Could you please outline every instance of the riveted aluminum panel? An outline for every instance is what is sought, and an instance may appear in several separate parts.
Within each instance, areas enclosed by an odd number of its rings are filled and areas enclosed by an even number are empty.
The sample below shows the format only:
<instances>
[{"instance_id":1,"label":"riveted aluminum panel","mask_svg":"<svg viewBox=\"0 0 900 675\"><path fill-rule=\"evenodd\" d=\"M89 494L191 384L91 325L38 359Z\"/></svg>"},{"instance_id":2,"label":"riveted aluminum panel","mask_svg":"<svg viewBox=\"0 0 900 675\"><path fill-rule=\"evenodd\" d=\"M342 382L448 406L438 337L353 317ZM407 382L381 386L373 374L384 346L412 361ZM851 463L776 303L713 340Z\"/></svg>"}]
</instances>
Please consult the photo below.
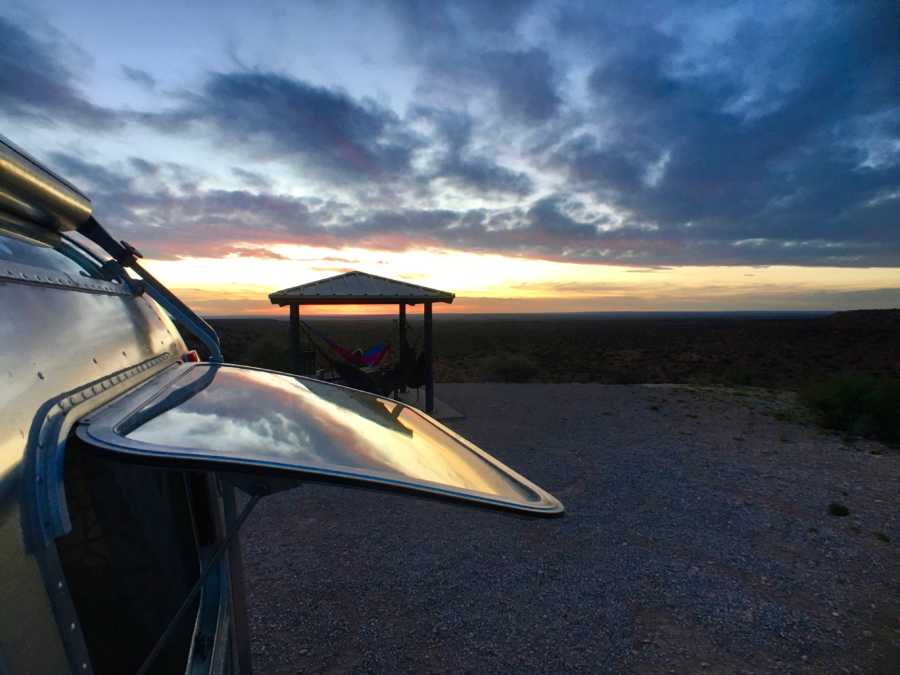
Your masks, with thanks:
<instances>
[{"instance_id":1,"label":"riveted aluminum panel","mask_svg":"<svg viewBox=\"0 0 900 675\"><path fill-rule=\"evenodd\" d=\"M97 288L77 288L44 269L37 272L45 280L15 278L15 274L0 279L0 432L0 608L0 650L9 673L62 673L70 669L55 610L58 604L54 594L66 592L62 581L44 579L39 544L28 532L27 511L34 506L24 502L31 463L37 450L38 431L47 404L56 400L59 409L85 403L86 392L76 393L88 383L101 382L97 400L113 395L116 389L132 386L125 373L166 354L173 358L187 349L168 317L151 301L98 281ZM82 281L87 287L94 282L86 278Z\"/></svg>"}]
</instances>

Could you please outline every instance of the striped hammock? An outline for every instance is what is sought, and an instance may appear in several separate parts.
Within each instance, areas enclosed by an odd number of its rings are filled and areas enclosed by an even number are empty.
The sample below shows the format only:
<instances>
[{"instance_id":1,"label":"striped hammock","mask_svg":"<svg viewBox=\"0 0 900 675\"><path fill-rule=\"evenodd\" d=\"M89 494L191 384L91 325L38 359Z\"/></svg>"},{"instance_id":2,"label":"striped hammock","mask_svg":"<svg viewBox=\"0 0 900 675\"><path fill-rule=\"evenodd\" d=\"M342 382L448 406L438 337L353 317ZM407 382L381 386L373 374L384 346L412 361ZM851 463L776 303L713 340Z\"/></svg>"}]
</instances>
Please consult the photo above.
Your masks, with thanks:
<instances>
[{"instance_id":1,"label":"striped hammock","mask_svg":"<svg viewBox=\"0 0 900 675\"><path fill-rule=\"evenodd\" d=\"M325 343L333 352L350 365L358 367L373 367L379 365L390 351L390 343L385 340L379 342L364 351L358 350L349 350L305 322L300 322L307 333Z\"/></svg>"}]
</instances>

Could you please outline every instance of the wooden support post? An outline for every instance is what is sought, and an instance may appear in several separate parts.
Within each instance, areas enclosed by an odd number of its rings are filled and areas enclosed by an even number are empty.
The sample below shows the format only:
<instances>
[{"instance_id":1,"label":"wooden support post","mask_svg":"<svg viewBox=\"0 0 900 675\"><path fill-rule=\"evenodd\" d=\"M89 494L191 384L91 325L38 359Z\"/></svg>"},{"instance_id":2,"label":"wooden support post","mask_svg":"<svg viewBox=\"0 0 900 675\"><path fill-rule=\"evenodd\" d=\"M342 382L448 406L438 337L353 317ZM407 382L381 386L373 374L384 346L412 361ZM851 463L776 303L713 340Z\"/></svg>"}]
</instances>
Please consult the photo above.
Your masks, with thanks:
<instances>
[{"instance_id":1,"label":"wooden support post","mask_svg":"<svg viewBox=\"0 0 900 675\"><path fill-rule=\"evenodd\" d=\"M433 342L432 319L432 303L427 301L424 305L424 334L425 368L426 366L425 379L426 394L425 401L425 409L428 414L433 413L434 401L433 360Z\"/></svg>"},{"instance_id":2,"label":"wooden support post","mask_svg":"<svg viewBox=\"0 0 900 675\"><path fill-rule=\"evenodd\" d=\"M289 305L290 313L289 334L290 350L290 359L291 369L294 374L301 374L301 362L299 336L299 305L295 304Z\"/></svg>"},{"instance_id":3,"label":"wooden support post","mask_svg":"<svg viewBox=\"0 0 900 675\"><path fill-rule=\"evenodd\" d=\"M405 378L408 368L408 363L410 356L407 346L406 333L406 303L399 303L398 334L399 344L397 347L399 350L399 359L400 371ZM406 385L404 381L399 388L400 392L406 392Z\"/></svg>"}]
</instances>

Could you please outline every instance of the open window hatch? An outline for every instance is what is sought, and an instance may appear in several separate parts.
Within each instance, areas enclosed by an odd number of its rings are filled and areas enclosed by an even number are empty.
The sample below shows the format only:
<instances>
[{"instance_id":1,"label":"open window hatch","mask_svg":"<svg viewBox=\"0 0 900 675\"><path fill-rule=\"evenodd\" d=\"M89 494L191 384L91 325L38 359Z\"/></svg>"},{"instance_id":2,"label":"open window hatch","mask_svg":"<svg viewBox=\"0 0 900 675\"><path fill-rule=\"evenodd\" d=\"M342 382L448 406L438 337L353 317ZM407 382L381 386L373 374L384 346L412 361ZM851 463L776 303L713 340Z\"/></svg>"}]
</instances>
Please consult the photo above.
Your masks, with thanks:
<instances>
[{"instance_id":1,"label":"open window hatch","mask_svg":"<svg viewBox=\"0 0 900 675\"><path fill-rule=\"evenodd\" d=\"M412 407L387 398L312 379L248 367L205 363L179 364L89 416L77 429L78 438L95 447L172 468L228 472L245 492L262 495L309 480L337 482L416 493L537 515L560 515L564 508L556 498L441 424Z\"/></svg>"},{"instance_id":2,"label":"open window hatch","mask_svg":"<svg viewBox=\"0 0 900 675\"><path fill-rule=\"evenodd\" d=\"M68 445L65 462L65 491L72 528L57 541L61 562L78 615L92 674L128 672L143 674L221 672L210 666L247 641L236 617L232 639L221 628L230 603L241 603L241 592L226 593L240 577L237 533L259 498L313 480L400 491L536 515L559 515L564 507L554 497L425 414L396 401L330 383L247 367L209 363L178 363L80 420ZM250 496L239 506L233 489L220 487L227 483ZM109 640L109 625L117 625L117 639ZM237 672L250 672L245 664Z\"/></svg>"}]
</instances>

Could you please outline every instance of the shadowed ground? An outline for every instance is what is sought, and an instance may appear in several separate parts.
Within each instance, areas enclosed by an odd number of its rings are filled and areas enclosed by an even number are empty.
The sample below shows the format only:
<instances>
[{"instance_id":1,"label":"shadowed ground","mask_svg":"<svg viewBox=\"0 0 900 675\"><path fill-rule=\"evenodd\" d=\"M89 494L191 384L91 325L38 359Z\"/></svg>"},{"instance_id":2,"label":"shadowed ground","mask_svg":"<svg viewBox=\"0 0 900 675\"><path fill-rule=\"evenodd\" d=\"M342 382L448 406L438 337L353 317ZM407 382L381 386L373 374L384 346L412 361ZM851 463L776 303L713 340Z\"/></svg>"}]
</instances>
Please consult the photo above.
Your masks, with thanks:
<instances>
[{"instance_id":1,"label":"shadowed ground","mask_svg":"<svg viewBox=\"0 0 900 675\"><path fill-rule=\"evenodd\" d=\"M314 671L595 672L744 671L897 672L900 667L900 572L898 566L900 455L875 443L850 441L810 426L780 421L791 414L788 400L761 390L718 390L681 387L550 384L442 384L437 394L468 417L450 426L561 498L569 511L565 519L537 520L387 494L312 485L263 500L244 529L255 668L262 674ZM828 514L833 501L850 509L844 518Z\"/></svg>"}]
</instances>

